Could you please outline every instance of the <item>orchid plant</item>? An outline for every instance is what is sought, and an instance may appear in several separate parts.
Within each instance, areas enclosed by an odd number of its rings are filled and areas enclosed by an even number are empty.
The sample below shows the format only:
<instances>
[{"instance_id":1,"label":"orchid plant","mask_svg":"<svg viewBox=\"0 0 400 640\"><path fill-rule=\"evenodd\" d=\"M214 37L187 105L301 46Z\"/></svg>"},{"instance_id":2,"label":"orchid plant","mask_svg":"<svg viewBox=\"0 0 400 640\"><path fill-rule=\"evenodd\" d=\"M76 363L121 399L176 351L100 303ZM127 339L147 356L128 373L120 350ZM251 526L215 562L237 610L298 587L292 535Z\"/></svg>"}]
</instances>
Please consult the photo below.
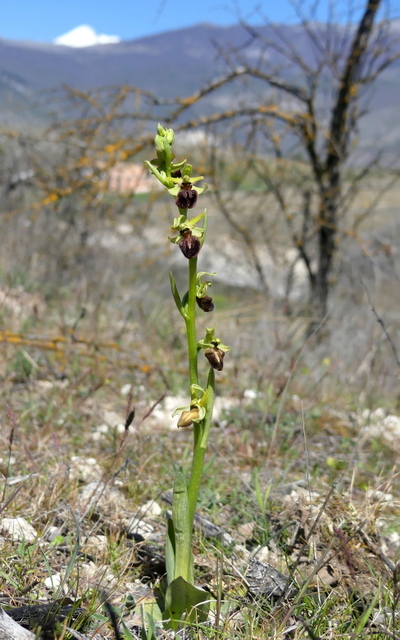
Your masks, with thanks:
<instances>
[{"instance_id":1,"label":"orchid plant","mask_svg":"<svg viewBox=\"0 0 400 640\"><path fill-rule=\"evenodd\" d=\"M178 407L175 413L179 415L177 425L181 428L193 427L193 456L189 480L183 468L178 469L174 482L172 516L168 521L166 548L167 590L165 594L163 618L167 626L177 630L181 621L189 622L207 619L211 595L194 585L194 575L192 545L192 531L212 418L215 390L215 372L223 369L224 357L229 348L216 336L214 328L207 328L204 339L198 340L196 328L196 311L199 309L206 313L213 312L214 304L207 291L211 283L205 278L216 274L198 271L198 257L205 240L207 225L207 211L193 217L188 214L196 205L199 196L208 188L195 186L204 176L192 176L192 166L185 160L176 163L172 149L175 137L174 131L159 124L155 138L156 158L145 163L151 172L174 198L178 213L171 226L173 233L168 240L177 245L188 262L188 288L184 296L180 295L173 274L170 273L171 290L176 306L186 325L188 356L188 390L190 399L186 407ZM205 383L201 384L199 373L199 358L203 354L208 370Z\"/></svg>"}]
</instances>

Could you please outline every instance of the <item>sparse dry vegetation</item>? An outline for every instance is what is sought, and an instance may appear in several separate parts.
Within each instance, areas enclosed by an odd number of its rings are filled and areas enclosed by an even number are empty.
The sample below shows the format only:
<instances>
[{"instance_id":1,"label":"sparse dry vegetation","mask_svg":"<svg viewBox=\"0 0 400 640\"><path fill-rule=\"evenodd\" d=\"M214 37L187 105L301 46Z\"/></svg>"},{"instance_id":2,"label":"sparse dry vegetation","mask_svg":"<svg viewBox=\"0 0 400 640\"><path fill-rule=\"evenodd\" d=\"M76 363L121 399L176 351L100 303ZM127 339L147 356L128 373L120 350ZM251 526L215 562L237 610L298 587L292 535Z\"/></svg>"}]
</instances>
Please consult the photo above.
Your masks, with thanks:
<instances>
[{"instance_id":1,"label":"sparse dry vegetation","mask_svg":"<svg viewBox=\"0 0 400 640\"><path fill-rule=\"evenodd\" d=\"M177 465L190 460L191 433L176 428L175 407L187 404L185 337L169 294L168 271L172 266L179 285L183 275L166 240L172 215L171 204L161 192L119 194L110 190L106 171L120 161L142 162L150 137L139 118L133 136L118 119L104 118L103 106L71 92L75 109L81 97L87 104L87 119L69 120L40 141L35 134L4 135L1 141L0 368L0 606L40 638L118 639L112 616L114 611L123 640L144 637L142 612L149 609L165 573L165 512L171 508L169 492ZM279 178L276 162L261 153L258 166L237 163L227 149L216 149L216 137L205 135L201 142L184 141L202 172L213 166L216 191L202 196L205 207L222 211L211 218L199 268L218 272L214 314L232 351L219 377L215 417L195 525L195 582L208 589L216 604L210 621L179 632L181 638L316 640L400 637L400 480L399 319L398 184L375 167L342 217L330 292L326 340L318 341L318 330L307 336L310 317L307 273L294 270L290 228L267 200L259 170ZM302 179L308 173L302 159L287 160L280 188L295 212L297 204L291 178ZM109 98L115 116L127 94L125 90ZM349 167L342 175L344 192L354 178ZM0 616L0 639L11 640L3 630ZM121 142L110 147L109 133ZM227 203L234 223L227 225ZM98 119L89 119L93 109L98 109ZM242 230L251 230L248 244ZM261 226L253 225L256 210ZM254 253L254 238L262 245ZM201 332L208 322L200 317ZM158 629L156 637L170 637Z\"/></svg>"},{"instance_id":2,"label":"sparse dry vegetation","mask_svg":"<svg viewBox=\"0 0 400 640\"><path fill-rule=\"evenodd\" d=\"M80 610L67 625L78 628L81 617L91 619L81 632L87 637L114 637L102 605L103 592L133 630L141 624L131 604L149 600L154 583L163 575L164 492L170 488L175 466L189 456L190 434L170 428L172 407L187 403L175 400L184 393L185 365L184 340L172 306L166 302L167 282L154 277L160 263L174 259L162 241L169 224L166 200L147 198L129 205L117 219L92 220L85 250L74 227L61 243L54 238L55 229L65 222L59 213L41 211L33 221L23 210L4 219L4 232L18 252L19 263L6 248L2 258L1 339L2 410L1 425L2 519L22 517L34 528L30 538L2 529L1 603L8 607L42 604L68 597ZM303 337L308 322L299 300L290 316L262 292L219 282L216 315L236 355L227 362L220 383L220 403L198 513L233 537L227 546L204 528L196 533L195 566L199 584L208 584L218 603L216 623L194 632L199 638L217 634L223 638L341 637L397 635L399 507L398 502L398 417L398 370L390 344L376 320L349 256L344 255L333 300L330 339L323 346ZM378 245L376 255L364 259L363 281L396 346L398 339L396 288L397 257ZM245 575L252 555L290 580L278 597L271 597L266 576L250 580ZM364 235L370 245L374 236L392 237L392 194L383 201ZM222 235L222 224L218 219L209 231L213 255L236 245L235 233ZM148 211L149 234L135 236L144 211ZM132 406L137 416L127 432L123 426ZM241 206L250 209L257 196L246 193ZM52 268L58 257L65 255L64 270ZM57 625L53 637L60 638L66 633ZM223 277L230 262L217 267ZM145 285L151 277L155 283L151 290Z\"/></svg>"}]
</instances>

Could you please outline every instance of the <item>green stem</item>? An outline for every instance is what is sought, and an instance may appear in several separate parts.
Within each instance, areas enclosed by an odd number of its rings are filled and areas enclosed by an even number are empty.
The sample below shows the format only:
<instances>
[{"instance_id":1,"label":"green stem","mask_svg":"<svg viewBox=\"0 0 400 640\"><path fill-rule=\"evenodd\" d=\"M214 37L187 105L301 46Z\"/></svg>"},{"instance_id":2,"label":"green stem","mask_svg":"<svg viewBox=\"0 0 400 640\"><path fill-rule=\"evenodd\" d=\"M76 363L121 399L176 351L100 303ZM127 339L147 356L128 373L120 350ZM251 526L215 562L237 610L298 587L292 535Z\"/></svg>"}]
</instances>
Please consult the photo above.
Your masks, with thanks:
<instances>
[{"instance_id":1,"label":"green stem","mask_svg":"<svg viewBox=\"0 0 400 640\"><path fill-rule=\"evenodd\" d=\"M205 419L200 423L194 423L194 441L192 467L188 488L188 525L190 533L189 541L191 545L191 537L203 470L205 456L212 417L215 387L214 370L210 369L207 386L207 402ZM189 367L190 384L198 384L198 359L196 325L195 323L196 311L197 267L197 258L193 258L189 260L189 274L188 301L186 325L188 345Z\"/></svg>"},{"instance_id":2,"label":"green stem","mask_svg":"<svg viewBox=\"0 0 400 640\"><path fill-rule=\"evenodd\" d=\"M185 321L187 334L188 347L189 369L190 385L198 384L197 348L196 317L196 297L197 275L197 257L188 260L189 264L188 300L187 317Z\"/></svg>"},{"instance_id":3,"label":"green stem","mask_svg":"<svg viewBox=\"0 0 400 640\"><path fill-rule=\"evenodd\" d=\"M214 370L210 368L207 385L207 396L206 415L204 420L200 423L195 423L194 428L194 448L191 474L188 489L189 523L190 529L192 532L194 518L197 504L202 474L203 474L204 460L207 447L212 418L215 390L215 381Z\"/></svg>"}]
</instances>

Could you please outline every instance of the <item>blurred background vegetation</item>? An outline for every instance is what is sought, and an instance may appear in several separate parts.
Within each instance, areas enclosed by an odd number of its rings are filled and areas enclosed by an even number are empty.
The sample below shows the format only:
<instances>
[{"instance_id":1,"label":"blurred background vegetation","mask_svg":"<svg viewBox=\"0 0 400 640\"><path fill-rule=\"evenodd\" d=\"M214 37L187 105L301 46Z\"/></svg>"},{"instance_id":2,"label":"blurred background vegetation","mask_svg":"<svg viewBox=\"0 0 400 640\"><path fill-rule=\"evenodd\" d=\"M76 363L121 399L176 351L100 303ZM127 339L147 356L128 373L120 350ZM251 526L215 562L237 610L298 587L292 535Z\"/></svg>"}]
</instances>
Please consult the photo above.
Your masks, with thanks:
<instances>
[{"instance_id":1,"label":"blurred background vegetation","mask_svg":"<svg viewBox=\"0 0 400 640\"><path fill-rule=\"evenodd\" d=\"M396 146L363 138L363 122L376 97L370 90L383 87L399 68L395 21L379 17L380 2L369 2L357 24L314 23L311 5L306 17L299 7L299 26L285 28L267 24L259 29L241 23L236 48L227 42L216 48L219 75L204 83L183 66L179 77L191 77L190 94L173 97L167 67L156 91L126 85L107 89L66 87L40 97L42 124L17 121L1 129L0 169L1 180L2 251L0 257L3 331L53 333L76 325L91 340L105 337L127 348L139 343L148 347L144 355L150 367L176 349L180 361L181 336L172 307L166 304L168 268L180 271L176 253L166 240L173 213L168 199L142 170L158 119L176 128L178 155L189 156L211 186L203 201L210 214L208 249L202 255L203 270L217 271L215 290L218 317L223 318L233 350L231 368L243 371L242 360L251 362L256 385L273 371L277 378L285 375L308 337L304 354L304 382L311 387L324 378L332 391L340 388L361 393L368 404L377 394L396 403L398 366L393 348L398 341L399 230L397 211L399 171ZM148 345L154 322L166 353L161 355ZM23 300L28 293L34 301L29 312ZM296 47L290 38L290 29L296 29ZM199 47L206 37L202 27ZM382 322L393 342L382 330Z\"/></svg>"},{"instance_id":2,"label":"blurred background vegetation","mask_svg":"<svg viewBox=\"0 0 400 640\"><path fill-rule=\"evenodd\" d=\"M400 255L398 102L400 97L399 24L380 0L369 0L356 19L349 2L348 24L316 22L313 3L298 3L298 25L241 24L226 28L201 25L133 42L96 46L80 52L63 47L0 42L4 52L0 81L0 353L1 441L0 472L4 482L0 509L27 517L39 533L30 546L6 539L0 583L6 605L50 599L42 584L52 571L68 574L70 594L95 610L100 580L84 577L71 546L80 544L75 511L85 535L103 535L104 549L90 548L99 573L114 573L109 588L118 603L131 591L134 578L147 585L162 575L163 567L144 566L139 546L124 534L135 508L140 521L170 485L174 465L189 462L190 434L170 419L174 408L187 403L185 336L169 290L168 271L172 269L181 291L185 286L181 252L167 240L177 207L144 170L143 161L151 158L157 122L175 128L177 159L188 158L210 186L196 206L209 210L208 238L199 258L201 271L217 272L210 291L216 306L211 319L223 341L231 347L218 378L217 412L199 509L253 552L259 546L268 551L271 563L303 585L287 610L253 600L233 632L222 630L221 637L276 637L302 616L313 624L315 638L350 637L373 620L364 614L371 601L379 606L386 625L382 638L398 633L398 558L400 533L398 500L400 327L399 302ZM215 579L217 546L198 535L195 571L210 583ZM327 576L309 596L309 579L314 569L306 554L341 576L332 588ZM160 509L151 521L159 556L164 525ZM129 434L124 424L133 406L137 412ZM93 483L104 488L92 508ZM200 332L212 321L200 314ZM237 588L230 574L225 593ZM289 502L289 492L306 488Z\"/></svg>"}]
</instances>

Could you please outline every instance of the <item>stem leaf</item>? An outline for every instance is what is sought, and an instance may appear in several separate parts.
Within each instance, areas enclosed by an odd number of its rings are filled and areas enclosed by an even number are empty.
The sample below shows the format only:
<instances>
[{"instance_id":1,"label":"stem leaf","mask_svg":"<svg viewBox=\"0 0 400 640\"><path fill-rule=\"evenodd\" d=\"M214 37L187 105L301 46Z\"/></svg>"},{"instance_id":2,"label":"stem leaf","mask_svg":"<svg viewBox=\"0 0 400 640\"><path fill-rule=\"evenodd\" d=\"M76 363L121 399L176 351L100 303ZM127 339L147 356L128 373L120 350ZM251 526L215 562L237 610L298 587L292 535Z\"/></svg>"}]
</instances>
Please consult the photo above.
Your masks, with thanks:
<instances>
[{"instance_id":1,"label":"stem leaf","mask_svg":"<svg viewBox=\"0 0 400 640\"><path fill-rule=\"evenodd\" d=\"M175 534L173 522L172 517L168 517L167 522L167 532L165 553L166 557L166 567L168 585L174 579L175 571Z\"/></svg>"},{"instance_id":2,"label":"stem leaf","mask_svg":"<svg viewBox=\"0 0 400 640\"><path fill-rule=\"evenodd\" d=\"M177 309L184 319L188 318L187 317L185 313L181 298L178 290L176 284L173 274L170 271L170 282L171 290Z\"/></svg>"},{"instance_id":3,"label":"stem leaf","mask_svg":"<svg viewBox=\"0 0 400 640\"><path fill-rule=\"evenodd\" d=\"M209 435L213 414L213 409L215 393L215 378L214 369L211 367L209 372L207 384L206 395L206 414L202 436L200 444L200 447L206 449L208 441Z\"/></svg>"},{"instance_id":4,"label":"stem leaf","mask_svg":"<svg viewBox=\"0 0 400 640\"><path fill-rule=\"evenodd\" d=\"M166 594L166 609L163 615L164 619L170 618L169 627L175 630L178 628L179 624L183 617L186 623L191 623L206 622L210 606L210 594L206 591L197 587L187 582L181 576L177 578L168 586Z\"/></svg>"},{"instance_id":5,"label":"stem leaf","mask_svg":"<svg viewBox=\"0 0 400 640\"><path fill-rule=\"evenodd\" d=\"M148 161L146 159L145 163L150 170L153 174L167 189L173 187L173 183L171 179L167 176L160 173L157 168Z\"/></svg>"},{"instance_id":6,"label":"stem leaf","mask_svg":"<svg viewBox=\"0 0 400 640\"><path fill-rule=\"evenodd\" d=\"M178 469L175 477L173 493L172 518L175 542L175 558L174 579L180 576L189 582L193 583L193 558L191 544L191 539L192 529L189 517L188 494L185 474L182 468Z\"/></svg>"}]
</instances>

